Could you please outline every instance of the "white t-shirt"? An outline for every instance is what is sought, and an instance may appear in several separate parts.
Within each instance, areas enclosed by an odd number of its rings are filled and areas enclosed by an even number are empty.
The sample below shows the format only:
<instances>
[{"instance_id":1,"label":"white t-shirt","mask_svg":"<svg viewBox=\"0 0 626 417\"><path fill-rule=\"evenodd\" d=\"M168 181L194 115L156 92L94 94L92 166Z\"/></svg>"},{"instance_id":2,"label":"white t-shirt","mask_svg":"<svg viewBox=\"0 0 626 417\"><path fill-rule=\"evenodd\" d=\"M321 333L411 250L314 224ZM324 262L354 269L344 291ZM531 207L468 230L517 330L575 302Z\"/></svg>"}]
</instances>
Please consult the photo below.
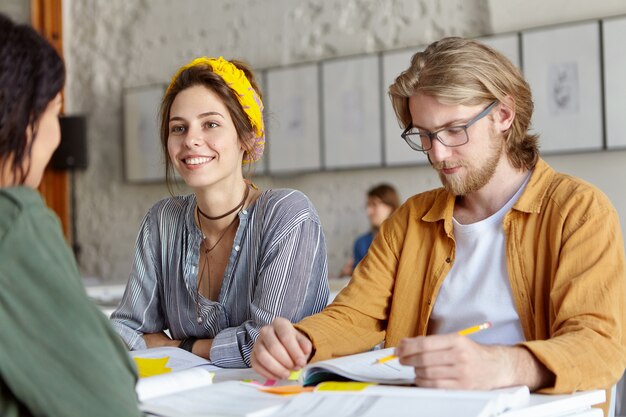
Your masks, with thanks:
<instances>
[{"instance_id":1,"label":"white t-shirt","mask_svg":"<svg viewBox=\"0 0 626 417\"><path fill-rule=\"evenodd\" d=\"M456 254L455 262L440 289L428 325L428 334L454 333L466 328L488 321L492 321L492 328L469 335L476 342L487 344L500 344L511 345L525 340L512 295L506 263L505 238L502 223L504 216L516 202L523 191L530 177L529 175L514 196L497 212L485 219L475 223L463 225L453 219Z\"/></svg>"}]
</instances>

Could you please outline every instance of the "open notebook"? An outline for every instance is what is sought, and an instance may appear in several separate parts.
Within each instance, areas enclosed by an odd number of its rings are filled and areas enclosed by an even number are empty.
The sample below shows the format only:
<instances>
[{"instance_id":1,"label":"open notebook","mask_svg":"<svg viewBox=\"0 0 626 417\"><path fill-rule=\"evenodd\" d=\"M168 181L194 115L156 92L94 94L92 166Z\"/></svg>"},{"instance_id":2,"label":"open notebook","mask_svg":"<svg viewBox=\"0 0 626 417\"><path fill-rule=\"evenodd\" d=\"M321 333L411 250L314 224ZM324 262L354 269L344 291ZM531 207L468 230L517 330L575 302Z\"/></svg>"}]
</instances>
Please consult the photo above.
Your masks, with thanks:
<instances>
[{"instance_id":1,"label":"open notebook","mask_svg":"<svg viewBox=\"0 0 626 417\"><path fill-rule=\"evenodd\" d=\"M395 348L389 348L378 350L326 360L310 364L305 367L302 372L303 385L315 385L323 381L336 380L350 380L366 382L374 382L383 384L402 385L412 385L414 378L414 371L412 367L404 366L399 363L398 359L389 360L381 364L376 364L377 360L393 354Z\"/></svg>"},{"instance_id":2,"label":"open notebook","mask_svg":"<svg viewBox=\"0 0 626 417\"><path fill-rule=\"evenodd\" d=\"M302 371L301 378L303 385L310 386L326 381L341 381L348 380L382 384L370 386L357 393L316 393L312 396L300 395L274 415L278 417L298 414L299 409L307 408L311 410L306 416L378 415L409 416L472 416L481 417L497 415L507 410L522 407L528 403L530 395L526 386L489 391L450 390L410 387L414 380L414 371L412 367L401 365L397 358L378 363L379 359L387 357L395 353L393 348L383 349L326 360L307 365Z\"/></svg>"}]
</instances>

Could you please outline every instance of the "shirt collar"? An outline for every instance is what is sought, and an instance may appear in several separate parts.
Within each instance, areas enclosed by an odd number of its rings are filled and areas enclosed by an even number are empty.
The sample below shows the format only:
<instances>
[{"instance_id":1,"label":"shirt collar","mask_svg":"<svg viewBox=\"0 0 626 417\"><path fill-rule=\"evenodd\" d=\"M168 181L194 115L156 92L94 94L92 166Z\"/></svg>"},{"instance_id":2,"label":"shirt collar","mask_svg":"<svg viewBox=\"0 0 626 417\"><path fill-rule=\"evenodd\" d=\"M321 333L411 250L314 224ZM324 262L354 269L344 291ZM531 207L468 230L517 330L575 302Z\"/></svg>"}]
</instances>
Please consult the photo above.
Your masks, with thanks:
<instances>
[{"instance_id":1,"label":"shirt collar","mask_svg":"<svg viewBox=\"0 0 626 417\"><path fill-rule=\"evenodd\" d=\"M513 207L516 210L527 213L539 213L543 205L549 187L556 172L543 160L540 158L534 168L527 186L523 193Z\"/></svg>"},{"instance_id":2,"label":"shirt collar","mask_svg":"<svg viewBox=\"0 0 626 417\"><path fill-rule=\"evenodd\" d=\"M543 160L539 158L537 163L534 168L526 188L518 200L513 206L513 210L529 213L540 213L548 188L555 173L553 169ZM447 232L451 233L452 229L452 222L455 200L455 196L440 188L438 190L431 207L422 218L423 221L430 222L444 221L444 227Z\"/></svg>"}]
</instances>

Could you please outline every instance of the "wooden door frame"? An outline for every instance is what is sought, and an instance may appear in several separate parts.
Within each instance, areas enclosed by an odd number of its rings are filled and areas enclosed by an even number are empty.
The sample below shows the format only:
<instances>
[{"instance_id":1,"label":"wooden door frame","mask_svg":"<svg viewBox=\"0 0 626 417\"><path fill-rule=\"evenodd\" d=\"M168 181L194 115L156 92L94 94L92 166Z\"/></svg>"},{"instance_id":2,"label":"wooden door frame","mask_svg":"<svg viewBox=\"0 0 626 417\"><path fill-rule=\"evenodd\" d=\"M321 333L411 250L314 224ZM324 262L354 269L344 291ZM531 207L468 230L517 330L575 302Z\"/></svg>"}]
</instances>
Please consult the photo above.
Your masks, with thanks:
<instances>
[{"instance_id":1,"label":"wooden door frame","mask_svg":"<svg viewBox=\"0 0 626 417\"><path fill-rule=\"evenodd\" d=\"M70 230L69 176L67 171L59 170L46 169L39 190L47 205L59 216L65 236L70 242L72 238ZM55 47L59 54L63 57L62 4L62 0L30 0L31 22L32 26Z\"/></svg>"}]
</instances>

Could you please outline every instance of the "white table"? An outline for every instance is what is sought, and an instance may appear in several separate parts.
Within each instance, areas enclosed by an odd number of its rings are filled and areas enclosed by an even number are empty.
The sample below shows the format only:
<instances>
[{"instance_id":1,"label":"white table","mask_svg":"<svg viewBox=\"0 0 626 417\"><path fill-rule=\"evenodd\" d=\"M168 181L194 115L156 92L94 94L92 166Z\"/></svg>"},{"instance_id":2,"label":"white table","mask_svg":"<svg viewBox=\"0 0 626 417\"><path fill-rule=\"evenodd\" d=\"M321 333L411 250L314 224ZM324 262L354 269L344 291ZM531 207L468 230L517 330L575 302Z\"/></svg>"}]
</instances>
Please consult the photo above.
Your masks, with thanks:
<instances>
[{"instance_id":1,"label":"white table","mask_svg":"<svg viewBox=\"0 0 626 417\"><path fill-rule=\"evenodd\" d=\"M530 403L525 407L503 413L500 417L551 417L556 416L579 417L602 417L603 413L601 409L595 408L590 408L590 405L602 403L605 401L605 390L596 390L594 391L579 392L568 395L551 395L531 394Z\"/></svg>"},{"instance_id":2,"label":"white table","mask_svg":"<svg viewBox=\"0 0 626 417\"><path fill-rule=\"evenodd\" d=\"M603 417L602 409L591 408L591 405L604 402L606 393L602 390L595 391L580 392L569 395L549 395L531 394L529 404L520 408L508 411L499 415L501 417ZM214 373L213 382L213 386L233 381L254 380L262 383L266 380L251 369L222 369ZM212 416L217 414L202 414L194 414L194 417L205 416ZM178 417L182 417L190 415L182 412L175 415ZM293 413L289 416L298 417L297 413ZM207 398L204 396L200 396L196 395L196 398ZM209 390L211 386L205 388Z\"/></svg>"}]
</instances>

